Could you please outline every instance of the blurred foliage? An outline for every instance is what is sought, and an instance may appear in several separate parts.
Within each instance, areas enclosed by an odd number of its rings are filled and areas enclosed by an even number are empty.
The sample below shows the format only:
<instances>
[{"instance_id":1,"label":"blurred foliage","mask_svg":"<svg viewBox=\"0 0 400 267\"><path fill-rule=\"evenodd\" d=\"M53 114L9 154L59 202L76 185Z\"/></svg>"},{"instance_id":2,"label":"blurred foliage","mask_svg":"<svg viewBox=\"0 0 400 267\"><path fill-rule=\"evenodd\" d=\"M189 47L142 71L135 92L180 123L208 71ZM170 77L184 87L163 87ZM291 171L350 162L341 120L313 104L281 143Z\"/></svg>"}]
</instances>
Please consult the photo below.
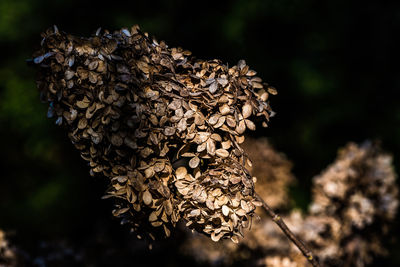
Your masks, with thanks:
<instances>
[{"instance_id":1,"label":"blurred foliage","mask_svg":"<svg viewBox=\"0 0 400 267\"><path fill-rule=\"evenodd\" d=\"M277 116L271 120L270 128L256 132L256 136L266 136L277 149L287 154L294 163L294 172L301 182L292 191L298 205L304 208L309 200L310 177L320 172L335 156L337 148L350 141L360 142L366 139L380 139L385 149L394 155L396 168L400 170L400 107L397 95L400 84L397 62L400 24L400 2L366 1L361 2L341 0L325 2L313 0L247 0L190 2L181 0L157 1L114 1L106 3L70 0L0 0L0 47L2 54L0 65L0 136L3 141L0 157L3 168L0 183L0 227L17 232L15 238L32 253L39 240L67 238L79 243L94 232L93 225L100 221L106 231L120 226L111 218L109 202L100 200L105 184L103 180L89 177L87 168L62 131L55 126L53 121L46 119L46 107L40 103L34 81L35 75L25 62L40 45L40 32L55 24L62 30L79 35L90 35L100 26L111 30L137 24L160 40L165 40L171 46L182 46L192 51L194 55L205 59L218 58L232 65L242 58L266 81L278 88L279 95L270 100ZM393 255L384 262L387 266L400 265L400 257ZM116 233L122 240L126 234L125 229ZM398 241L392 245L392 252L399 249Z\"/></svg>"}]
</instances>

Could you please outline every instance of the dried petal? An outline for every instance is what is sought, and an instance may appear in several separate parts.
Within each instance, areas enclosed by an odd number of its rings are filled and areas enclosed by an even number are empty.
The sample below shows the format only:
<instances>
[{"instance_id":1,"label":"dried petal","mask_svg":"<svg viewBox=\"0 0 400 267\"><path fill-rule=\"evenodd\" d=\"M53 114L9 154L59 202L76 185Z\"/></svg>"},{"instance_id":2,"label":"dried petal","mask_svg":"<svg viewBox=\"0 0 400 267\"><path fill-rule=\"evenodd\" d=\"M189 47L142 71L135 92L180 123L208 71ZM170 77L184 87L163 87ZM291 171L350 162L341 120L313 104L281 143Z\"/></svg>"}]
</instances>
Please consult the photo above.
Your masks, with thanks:
<instances>
[{"instance_id":1,"label":"dried petal","mask_svg":"<svg viewBox=\"0 0 400 267\"><path fill-rule=\"evenodd\" d=\"M251 104L247 103L242 107L242 110L243 118L245 118L245 119L251 116L252 114L252 108Z\"/></svg>"},{"instance_id":2,"label":"dried petal","mask_svg":"<svg viewBox=\"0 0 400 267\"><path fill-rule=\"evenodd\" d=\"M200 159L196 156L197 157L193 157L189 162L189 165L191 168L195 168L199 165L200 161Z\"/></svg>"},{"instance_id":3,"label":"dried petal","mask_svg":"<svg viewBox=\"0 0 400 267\"><path fill-rule=\"evenodd\" d=\"M230 211L228 207L225 205L223 205L222 208L222 212L224 216L228 216L229 215L229 211Z\"/></svg>"},{"instance_id":4,"label":"dried petal","mask_svg":"<svg viewBox=\"0 0 400 267\"><path fill-rule=\"evenodd\" d=\"M147 190L143 192L143 198L142 196L144 204L149 205L151 204L153 200L152 197L151 193Z\"/></svg>"},{"instance_id":5,"label":"dried petal","mask_svg":"<svg viewBox=\"0 0 400 267\"><path fill-rule=\"evenodd\" d=\"M220 148L222 149L217 149L215 152L217 156L224 158L228 157L229 156L229 152L227 150Z\"/></svg>"},{"instance_id":6,"label":"dried petal","mask_svg":"<svg viewBox=\"0 0 400 267\"><path fill-rule=\"evenodd\" d=\"M182 179L186 176L187 172L187 169L184 167L179 167L175 172L176 178L178 179Z\"/></svg>"},{"instance_id":7,"label":"dried petal","mask_svg":"<svg viewBox=\"0 0 400 267\"><path fill-rule=\"evenodd\" d=\"M245 119L245 121L247 128L253 131L256 130L256 126L255 125L251 120Z\"/></svg>"},{"instance_id":8,"label":"dried petal","mask_svg":"<svg viewBox=\"0 0 400 267\"><path fill-rule=\"evenodd\" d=\"M226 104L225 104L221 106L220 105L219 110L222 115L226 115L229 114L230 110L229 106Z\"/></svg>"},{"instance_id":9,"label":"dried petal","mask_svg":"<svg viewBox=\"0 0 400 267\"><path fill-rule=\"evenodd\" d=\"M173 127L166 127L164 130L164 134L167 136L171 136L175 134L175 128Z\"/></svg>"}]
</instances>

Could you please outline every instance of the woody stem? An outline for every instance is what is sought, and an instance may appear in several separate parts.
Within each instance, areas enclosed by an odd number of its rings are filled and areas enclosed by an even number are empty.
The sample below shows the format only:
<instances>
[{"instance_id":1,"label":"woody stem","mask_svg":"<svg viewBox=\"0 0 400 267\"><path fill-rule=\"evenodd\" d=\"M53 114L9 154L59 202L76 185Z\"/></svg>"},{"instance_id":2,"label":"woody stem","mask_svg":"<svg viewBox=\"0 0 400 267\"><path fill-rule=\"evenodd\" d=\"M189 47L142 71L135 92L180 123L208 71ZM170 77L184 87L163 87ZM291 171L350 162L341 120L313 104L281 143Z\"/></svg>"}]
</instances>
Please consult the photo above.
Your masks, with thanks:
<instances>
[{"instance_id":1,"label":"woody stem","mask_svg":"<svg viewBox=\"0 0 400 267\"><path fill-rule=\"evenodd\" d=\"M261 202L264 209L267 213L283 232L296 246L302 253L312 265L312 266L319 267L320 265L314 256L311 250L306 246L304 242L294 235L293 233L288 227L280 216L274 212L272 208L256 193L256 198Z\"/></svg>"}]
</instances>

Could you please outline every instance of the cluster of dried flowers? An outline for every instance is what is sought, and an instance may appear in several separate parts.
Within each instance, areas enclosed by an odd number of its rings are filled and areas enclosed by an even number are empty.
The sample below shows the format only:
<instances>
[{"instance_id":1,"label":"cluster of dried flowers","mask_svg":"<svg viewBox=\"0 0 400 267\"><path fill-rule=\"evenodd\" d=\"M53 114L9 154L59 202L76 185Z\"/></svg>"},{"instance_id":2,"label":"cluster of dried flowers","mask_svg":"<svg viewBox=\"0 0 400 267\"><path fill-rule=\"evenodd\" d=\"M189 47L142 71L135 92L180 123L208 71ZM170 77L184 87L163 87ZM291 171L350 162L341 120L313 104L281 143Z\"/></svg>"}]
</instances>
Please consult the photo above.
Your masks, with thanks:
<instances>
[{"instance_id":1,"label":"cluster of dried flowers","mask_svg":"<svg viewBox=\"0 0 400 267\"><path fill-rule=\"evenodd\" d=\"M211 242L206 238L201 235L196 234L188 236L182 247L183 252L194 257L199 261L205 261L212 265L220 265L221 262L228 265L243 260L247 261L254 258L254 252L269 247L278 249L282 242L284 249L289 249L289 245L285 237L281 240L281 235L279 234L275 225L270 218L265 215L264 211L261 209L256 212L262 220L255 220L250 230L245 233L244 237L238 245L223 240L217 243ZM294 183L295 179L292 173L292 163L286 159L285 155L276 151L268 142L266 138L246 138L243 147L250 157L252 164L249 168L251 175L257 177L257 182L255 185L257 193L274 209L285 209L290 202L288 194L288 187ZM269 226L265 229L264 224Z\"/></svg>"},{"instance_id":2,"label":"cluster of dried flowers","mask_svg":"<svg viewBox=\"0 0 400 267\"><path fill-rule=\"evenodd\" d=\"M17 259L16 254L14 250L10 245L6 237L6 235L4 231L0 229L0 266L16 266L17 263Z\"/></svg>"},{"instance_id":3,"label":"cluster of dried flowers","mask_svg":"<svg viewBox=\"0 0 400 267\"><path fill-rule=\"evenodd\" d=\"M276 90L266 84L242 61L230 68L218 60L196 60L187 49L170 48L163 42L156 42L134 25L130 30L124 29L112 33L98 30L95 35L89 38L76 37L60 31L55 27L43 33L41 49L35 53L33 61L39 71L37 82L43 101L49 102L48 116L57 118L56 123L65 127L72 142L90 166L92 175L101 174L110 179L110 187L105 196L114 198L117 204L113 214L132 226L137 233L148 233L152 239L159 235L170 236L170 230L180 219L184 219L190 227L208 235L216 242L221 238L231 238L235 243L250 224L257 202L254 195L254 181L245 166L249 160L240 145L243 141L245 129L256 130L254 121L258 116L265 127L272 111L267 101L269 94L276 94Z\"/></svg>"},{"instance_id":4,"label":"cluster of dried flowers","mask_svg":"<svg viewBox=\"0 0 400 267\"><path fill-rule=\"evenodd\" d=\"M372 263L374 256L386 254L383 241L387 235L390 224L395 217L398 206L398 189L391 156L381 152L378 146L367 142L361 146L351 143L339 151L337 160L320 175L314 178L313 187L313 200L308 213L304 215L296 210L291 211L285 218L287 225L303 240L309 245L318 256L322 266L353 266L362 267ZM276 227L271 220L266 219L254 224L252 230L248 232L239 246L225 242L220 244L209 244L207 240L199 236L191 237L183 246L186 251L198 259L202 258L212 264L223 262L229 264L233 262L258 259L252 264L262 266L280 266L284 267L307 266L306 260L293 245L288 242L285 236L276 231ZM264 177L260 175L258 181Z\"/></svg>"},{"instance_id":5,"label":"cluster of dried flowers","mask_svg":"<svg viewBox=\"0 0 400 267\"><path fill-rule=\"evenodd\" d=\"M363 266L372 262L374 255L383 255L385 251L382 241L388 233L390 223L395 218L398 206L398 188L396 184L396 176L393 168L391 156L381 152L377 145L367 142L359 146L352 143L339 151L337 160L320 175L314 178L313 202L310 208L310 217L306 218L302 237L313 246L320 258L328 265ZM314 235L306 228L313 228Z\"/></svg>"}]
</instances>

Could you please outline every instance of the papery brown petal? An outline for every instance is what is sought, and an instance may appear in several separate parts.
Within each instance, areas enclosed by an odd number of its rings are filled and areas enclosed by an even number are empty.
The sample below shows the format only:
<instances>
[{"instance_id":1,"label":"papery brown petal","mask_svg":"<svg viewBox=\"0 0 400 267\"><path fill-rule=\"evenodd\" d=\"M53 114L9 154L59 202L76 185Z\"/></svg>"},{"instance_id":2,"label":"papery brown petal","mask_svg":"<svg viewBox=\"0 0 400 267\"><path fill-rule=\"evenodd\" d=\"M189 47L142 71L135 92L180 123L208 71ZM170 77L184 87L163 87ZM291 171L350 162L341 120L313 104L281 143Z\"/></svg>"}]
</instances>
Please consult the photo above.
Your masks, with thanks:
<instances>
[{"instance_id":1,"label":"papery brown petal","mask_svg":"<svg viewBox=\"0 0 400 267\"><path fill-rule=\"evenodd\" d=\"M199 165L200 161L200 159L196 156L197 157L193 157L189 162L189 165L191 168L195 168Z\"/></svg>"}]
</instances>

